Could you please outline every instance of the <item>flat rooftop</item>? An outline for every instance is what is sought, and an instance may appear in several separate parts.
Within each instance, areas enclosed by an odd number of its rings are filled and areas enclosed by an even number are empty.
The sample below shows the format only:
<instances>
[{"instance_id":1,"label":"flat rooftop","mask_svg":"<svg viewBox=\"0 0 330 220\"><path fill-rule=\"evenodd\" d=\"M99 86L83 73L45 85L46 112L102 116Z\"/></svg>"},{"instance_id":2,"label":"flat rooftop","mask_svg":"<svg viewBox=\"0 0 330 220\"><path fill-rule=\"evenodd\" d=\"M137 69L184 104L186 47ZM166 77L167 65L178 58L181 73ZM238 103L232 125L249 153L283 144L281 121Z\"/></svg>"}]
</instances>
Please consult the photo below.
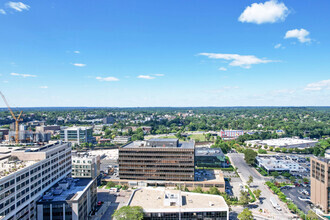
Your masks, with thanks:
<instances>
[{"instance_id":1,"label":"flat rooftop","mask_svg":"<svg viewBox=\"0 0 330 220\"><path fill-rule=\"evenodd\" d=\"M136 190L132 195L127 205L134 206L141 206L145 212L150 212L148 213L157 212L185 212L208 211L228 211L228 207L225 201L222 196L216 195L202 194L198 193L184 192L177 190L168 190L164 188L154 188L149 187ZM176 195L173 197L177 197L183 202L179 202L180 205L171 206L166 204L166 199L165 195Z\"/></svg>"},{"instance_id":2,"label":"flat rooftop","mask_svg":"<svg viewBox=\"0 0 330 220\"><path fill-rule=\"evenodd\" d=\"M172 148L189 149L194 149L194 142L179 142L177 146L170 147L166 146L166 147L160 145L158 146L153 147L151 146L147 146L147 141L135 141L130 143L129 143L121 147L122 148L167 148L171 149ZM169 140L167 139L160 139L162 140ZM162 141L159 142L161 145ZM156 139L152 139L153 141ZM176 140L175 138L174 140ZM149 139L148 141L150 141ZM173 142L173 139L172 140ZM163 141L164 142L166 141Z\"/></svg>"},{"instance_id":3,"label":"flat rooftop","mask_svg":"<svg viewBox=\"0 0 330 220\"><path fill-rule=\"evenodd\" d=\"M208 148L205 147L201 148L196 148L195 151L195 156L217 156L224 157L224 155L221 149L222 148Z\"/></svg>"},{"instance_id":4,"label":"flat rooftop","mask_svg":"<svg viewBox=\"0 0 330 220\"><path fill-rule=\"evenodd\" d=\"M319 142L316 140L299 139L293 138L280 138L278 139L260 140L256 140L246 141L246 143L260 144L272 146L286 146L304 144L314 144Z\"/></svg>"},{"instance_id":5,"label":"flat rooftop","mask_svg":"<svg viewBox=\"0 0 330 220\"><path fill-rule=\"evenodd\" d=\"M69 200L77 199L92 180L93 179L79 178L67 178L62 180L49 190L45 192L43 196L38 202L41 203L46 202L44 203L51 202L63 202Z\"/></svg>"}]
</instances>

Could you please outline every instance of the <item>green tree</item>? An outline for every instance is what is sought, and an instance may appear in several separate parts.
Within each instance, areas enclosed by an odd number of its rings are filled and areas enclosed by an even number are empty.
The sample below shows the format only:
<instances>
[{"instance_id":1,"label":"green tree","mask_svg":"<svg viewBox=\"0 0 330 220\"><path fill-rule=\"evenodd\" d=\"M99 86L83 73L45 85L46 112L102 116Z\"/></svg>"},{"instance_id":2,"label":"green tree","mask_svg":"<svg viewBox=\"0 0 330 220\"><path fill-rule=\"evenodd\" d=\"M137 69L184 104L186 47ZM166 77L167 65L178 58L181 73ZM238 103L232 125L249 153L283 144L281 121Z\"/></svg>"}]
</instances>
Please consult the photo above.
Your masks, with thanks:
<instances>
[{"instance_id":1,"label":"green tree","mask_svg":"<svg viewBox=\"0 0 330 220\"><path fill-rule=\"evenodd\" d=\"M216 195L220 195L220 192L217 187L211 187L208 192L210 194Z\"/></svg>"},{"instance_id":2,"label":"green tree","mask_svg":"<svg viewBox=\"0 0 330 220\"><path fill-rule=\"evenodd\" d=\"M280 174L276 171L272 172L271 171L271 176L274 176L272 177L277 178L279 175Z\"/></svg>"},{"instance_id":3,"label":"green tree","mask_svg":"<svg viewBox=\"0 0 330 220\"><path fill-rule=\"evenodd\" d=\"M110 181L109 181L106 186L109 188L111 188L115 187L116 184L114 182Z\"/></svg>"},{"instance_id":4,"label":"green tree","mask_svg":"<svg viewBox=\"0 0 330 220\"><path fill-rule=\"evenodd\" d=\"M293 176L292 177L291 175L290 180L293 184L296 180L297 179Z\"/></svg>"},{"instance_id":5,"label":"green tree","mask_svg":"<svg viewBox=\"0 0 330 220\"><path fill-rule=\"evenodd\" d=\"M248 185L250 186L250 185L253 181L253 175L252 177L250 174L249 179L247 182Z\"/></svg>"},{"instance_id":6,"label":"green tree","mask_svg":"<svg viewBox=\"0 0 330 220\"><path fill-rule=\"evenodd\" d=\"M116 210L112 216L114 220L142 220L143 218L143 208L139 206L124 206L117 210Z\"/></svg>"},{"instance_id":7,"label":"green tree","mask_svg":"<svg viewBox=\"0 0 330 220\"><path fill-rule=\"evenodd\" d=\"M256 198L259 200L261 194L261 190L259 189L255 190L253 192Z\"/></svg>"},{"instance_id":8,"label":"green tree","mask_svg":"<svg viewBox=\"0 0 330 220\"><path fill-rule=\"evenodd\" d=\"M241 194L239 199L239 203L244 206L248 205L249 204L249 200L250 200L247 192L241 191Z\"/></svg>"},{"instance_id":9,"label":"green tree","mask_svg":"<svg viewBox=\"0 0 330 220\"><path fill-rule=\"evenodd\" d=\"M238 219L241 220L253 220L253 216L251 211L247 208L246 208L242 211L244 212L242 212L238 215Z\"/></svg>"},{"instance_id":10,"label":"green tree","mask_svg":"<svg viewBox=\"0 0 330 220\"><path fill-rule=\"evenodd\" d=\"M311 210L309 210L307 215L307 219L311 220L315 220L319 219L318 216L315 214L316 213Z\"/></svg>"},{"instance_id":11,"label":"green tree","mask_svg":"<svg viewBox=\"0 0 330 220\"><path fill-rule=\"evenodd\" d=\"M257 152L253 151L255 150L250 149L246 149L244 152L244 158L247 164L251 165L254 164L256 156L257 156Z\"/></svg>"}]
</instances>

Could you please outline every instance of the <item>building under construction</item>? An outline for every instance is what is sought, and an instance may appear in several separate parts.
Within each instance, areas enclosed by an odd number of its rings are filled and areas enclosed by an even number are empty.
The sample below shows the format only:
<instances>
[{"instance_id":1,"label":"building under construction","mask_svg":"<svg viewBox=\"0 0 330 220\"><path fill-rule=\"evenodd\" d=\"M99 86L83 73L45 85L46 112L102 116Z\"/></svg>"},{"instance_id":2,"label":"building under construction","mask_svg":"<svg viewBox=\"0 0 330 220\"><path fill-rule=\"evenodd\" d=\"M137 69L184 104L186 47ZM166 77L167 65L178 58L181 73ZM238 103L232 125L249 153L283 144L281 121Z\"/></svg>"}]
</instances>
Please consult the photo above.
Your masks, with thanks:
<instances>
[{"instance_id":1,"label":"building under construction","mask_svg":"<svg viewBox=\"0 0 330 220\"><path fill-rule=\"evenodd\" d=\"M145 141L134 141L119 148L119 179L144 180L180 181L194 181L194 174L195 170L194 165L194 142L179 142L178 139L152 139Z\"/></svg>"}]
</instances>

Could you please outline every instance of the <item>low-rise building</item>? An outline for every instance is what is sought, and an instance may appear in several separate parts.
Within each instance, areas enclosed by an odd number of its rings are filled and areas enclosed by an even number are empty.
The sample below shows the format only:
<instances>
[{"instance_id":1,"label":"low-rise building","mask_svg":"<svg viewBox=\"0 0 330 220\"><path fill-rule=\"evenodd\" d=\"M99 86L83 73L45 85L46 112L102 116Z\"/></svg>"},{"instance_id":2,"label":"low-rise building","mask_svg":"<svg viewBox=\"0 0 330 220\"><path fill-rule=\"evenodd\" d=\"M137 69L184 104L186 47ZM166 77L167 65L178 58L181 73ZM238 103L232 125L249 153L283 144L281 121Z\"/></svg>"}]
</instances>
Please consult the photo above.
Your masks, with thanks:
<instances>
[{"instance_id":1,"label":"low-rise building","mask_svg":"<svg viewBox=\"0 0 330 220\"><path fill-rule=\"evenodd\" d=\"M60 126L56 125L50 125L46 126L42 125L43 126L36 126L36 132L42 132L51 133L52 135L56 134L54 133L61 130Z\"/></svg>"},{"instance_id":2,"label":"low-rise building","mask_svg":"<svg viewBox=\"0 0 330 220\"><path fill-rule=\"evenodd\" d=\"M37 219L39 220L54 219L52 220L59 219L84 220L88 220L91 213L96 208L97 202L97 188L96 179L72 178L67 178L62 180L51 189L44 193L41 199L38 200L37 205Z\"/></svg>"},{"instance_id":3,"label":"low-rise building","mask_svg":"<svg viewBox=\"0 0 330 220\"><path fill-rule=\"evenodd\" d=\"M261 167L266 171L269 173L277 171L278 172L287 172L294 173L307 172L306 168L305 168L301 166L290 157L286 156L257 156L256 159L256 164L260 167Z\"/></svg>"},{"instance_id":4,"label":"low-rise building","mask_svg":"<svg viewBox=\"0 0 330 220\"><path fill-rule=\"evenodd\" d=\"M103 118L103 124L113 124L115 121L114 117L110 116L106 116L108 117Z\"/></svg>"},{"instance_id":5,"label":"low-rise building","mask_svg":"<svg viewBox=\"0 0 330 220\"><path fill-rule=\"evenodd\" d=\"M275 147L286 148L298 148L302 149L305 148L314 147L318 142L317 140L313 140L294 138L279 138L279 139L259 140L253 140L245 141L246 144L253 147L260 146L267 146L277 148Z\"/></svg>"},{"instance_id":6,"label":"low-rise building","mask_svg":"<svg viewBox=\"0 0 330 220\"><path fill-rule=\"evenodd\" d=\"M79 145L83 143L91 143L94 141L93 134L93 129L90 127L70 127L60 131L60 136L61 140L68 142L70 142L74 144L78 144Z\"/></svg>"},{"instance_id":7,"label":"low-rise building","mask_svg":"<svg viewBox=\"0 0 330 220\"><path fill-rule=\"evenodd\" d=\"M113 143L124 144L125 144L131 141L131 136L117 136L113 139Z\"/></svg>"},{"instance_id":8,"label":"low-rise building","mask_svg":"<svg viewBox=\"0 0 330 220\"><path fill-rule=\"evenodd\" d=\"M244 131L242 130L221 130L220 132L220 136L221 138L225 138L234 139L240 137L238 136L244 135Z\"/></svg>"},{"instance_id":9,"label":"low-rise building","mask_svg":"<svg viewBox=\"0 0 330 220\"><path fill-rule=\"evenodd\" d=\"M174 219L197 219L220 220L229 220L229 208L222 196L196 193L185 192L177 190L167 190L163 188L153 188L149 187L135 190L132 195L128 203L129 206L142 206L144 214L144 219L149 220Z\"/></svg>"},{"instance_id":10,"label":"low-rise building","mask_svg":"<svg viewBox=\"0 0 330 220\"><path fill-rule=\"evenodd\" d=\"M203 147L199 148L196 148L195 151L195 165L198 167L227 167L228 165L226 162L225 156L222 151L221 148L210 148Z\"/></svg>"}]
</instances>

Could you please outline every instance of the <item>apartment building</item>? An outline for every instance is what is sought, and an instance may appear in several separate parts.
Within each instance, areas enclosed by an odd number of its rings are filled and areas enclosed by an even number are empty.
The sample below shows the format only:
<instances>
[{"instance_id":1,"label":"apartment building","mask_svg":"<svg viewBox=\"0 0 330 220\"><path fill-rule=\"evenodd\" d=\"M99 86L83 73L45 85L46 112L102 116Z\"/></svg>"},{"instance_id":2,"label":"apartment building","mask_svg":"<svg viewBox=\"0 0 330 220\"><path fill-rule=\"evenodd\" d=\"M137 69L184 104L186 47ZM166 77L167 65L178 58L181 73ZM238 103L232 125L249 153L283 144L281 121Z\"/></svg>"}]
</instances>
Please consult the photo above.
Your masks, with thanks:
<instances>
[{"instance_id":1,"label":"apartment building","mask_svg":"<svg viewBox=\"0 0 330 220\"><path fill-rule=\"evenodd\" d=\"M96 178L100 175L100 155L94 156L87 153L81 153L73 152L72 155L72 177L75 178L89 178L93 179Z\"/></svg>"},{"instance_id":2,"label":"apartment building","mask_svg":"<svg viewBox=\"0 0 330 220\"><path fill-rule=\"evenodd\" d=\"M189 220L194 219L223 220L229 220L229 208L222 196L196 193L185 192L177 190L167 190L164 188L154 188L148 187L135 190L129 200L128 205L133 206L142 206L144 215L143 219L150 220L175 219Z\"/></svg>"},{"instance_id":3,"label":"apartment building","mask_svg":"<svg viewBox=\"0 0 330 220\"><path fill-rule=\"evenodd\" d=\"M89 143L93 142L93 129L90 127L70 127L60 131L60 139L66 142L70 142L74 144L78 144L79 145L83 143Z\"/></svg>"},{"instance_id":4,"label":"apartment building","mask_svg":"<svg viewBox=\"0 0 330 220\"><path fill-rule=\"evenodd\" d=\"M23 148L19 147L0 147L0 220L15 219L36 219L36 202L42 195L46 191L53 186L57 182L71 173L71 147L70 143L55 142L57 143L47 145L40 147Z\"/></svg>"},{"instance_id":5,"label":"apartment building","mask_svg":"<svg viewBox=\"0 0 330 220\"><path fill-rule=\"evenodd\" d=\"M145 141L136 141L125 145L119 148L119 179L144 180L152 180L175 181L194 181L195 164L195 160L194 156L195 152L194 146L194 142L179 142L178 139L152 139Z\"/></svg>"},{"instance_id":6,"label":"apartment building","mask_svg":"<svg viewBox=\"0 0 330 220\"><path fill-rule=\"evenodd\" d=\"M96 179L76 178L67 178L62 180L49 190L38 200L37 205L37 220L46 220L50 219L55 220L62 220L66 219L75 220L87 220L93 210L95 210L97 203L97 186Z\"/></svg>"},{"instance_id":7,"label":"apartment building","mask_svg":"<svg viewBox=\"0 0 330 220\"><path fill-rule=\"evenodd\" d=\"M312 202L314 205L319 207L327 214L329 213L330 201L330 193L329 189L330 185L329 177L330 167L330 159L328 158L323 158L311 157L310 160L311 164L310 175L311 193L310 197Z\"/></svg>"}]
</instances>

